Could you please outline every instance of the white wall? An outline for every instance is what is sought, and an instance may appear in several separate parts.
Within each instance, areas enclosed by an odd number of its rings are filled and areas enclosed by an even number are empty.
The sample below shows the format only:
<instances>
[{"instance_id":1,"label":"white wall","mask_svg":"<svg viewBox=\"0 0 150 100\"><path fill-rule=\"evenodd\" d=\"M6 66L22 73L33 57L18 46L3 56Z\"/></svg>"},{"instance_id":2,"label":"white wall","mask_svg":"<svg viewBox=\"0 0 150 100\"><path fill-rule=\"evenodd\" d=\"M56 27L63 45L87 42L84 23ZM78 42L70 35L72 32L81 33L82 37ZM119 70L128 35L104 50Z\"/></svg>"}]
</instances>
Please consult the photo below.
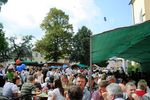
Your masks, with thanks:
<instances>
[{"instance_id":1,"label":"white wall","mask_svg":"<svg viewBox=\"0 0 150 100\"><path fill-rule=\"evenodd\" d=\"M145 21L145 8L144 1L146 0L135 0L133 4L133 14L134 24L140 23Z\"/></svg>"}]
</instances>

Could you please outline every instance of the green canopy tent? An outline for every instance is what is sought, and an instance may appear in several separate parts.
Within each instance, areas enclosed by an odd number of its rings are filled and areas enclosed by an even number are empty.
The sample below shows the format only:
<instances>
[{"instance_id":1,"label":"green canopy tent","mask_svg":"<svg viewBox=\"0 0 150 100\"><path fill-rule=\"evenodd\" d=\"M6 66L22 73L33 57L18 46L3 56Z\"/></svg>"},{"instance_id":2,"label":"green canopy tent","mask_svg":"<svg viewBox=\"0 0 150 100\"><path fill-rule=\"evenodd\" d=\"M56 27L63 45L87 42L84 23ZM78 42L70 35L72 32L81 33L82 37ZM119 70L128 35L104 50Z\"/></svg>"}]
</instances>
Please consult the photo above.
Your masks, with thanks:
<instances>
[{"instance_id":1,"label":"green canopy tent","mask_svg":"<svg viewBox=\"0 0 150 100\"><path fill-rule=\"evenodd\" d=\"M38 66L38 62L34 61L21 61L21 64L24 64L30 66Z\"/></svg>"},{"instance_id":2,"label":"green canopy tent","mask_svg":"<svg viewBox=\"0 0 150 100\"><path fill-rule=\"evenodd\" d=\"M89 66L82 64L78 63L80 64L75 64L70 67L74 68L78 67L77 68L85 69L89 68Z\"/></svg>"},{"instance_id":3,"label":"green canopy tent","mask_svg":"<svg viewBox=\"0 0 150 100\"><path fill-rule=\"evenodd\" d=\"M78 66L82 69L85 69L89 67L89 66L82 64L75 64Z\"/></svg>"},{"instance_id":4,"label":"green canopy tent","mask_svg":"<svg viewBox=\"0 0 150 100\"><path fill-rule=\"evenodd\" d=\"M149 64L150 60L150 21L146 21L146 22L139 24L127 27L118 28L113 30L108 31L95 35L92 36L92 44L91 42L92 48L91 55L92 63L98 63L102 61L107 60L112 57L116 56L117 57L125 58L126 59L135 61L140 63L144 65L144 66L148 66L146 65Z\"/></svg>"}]
</instances>

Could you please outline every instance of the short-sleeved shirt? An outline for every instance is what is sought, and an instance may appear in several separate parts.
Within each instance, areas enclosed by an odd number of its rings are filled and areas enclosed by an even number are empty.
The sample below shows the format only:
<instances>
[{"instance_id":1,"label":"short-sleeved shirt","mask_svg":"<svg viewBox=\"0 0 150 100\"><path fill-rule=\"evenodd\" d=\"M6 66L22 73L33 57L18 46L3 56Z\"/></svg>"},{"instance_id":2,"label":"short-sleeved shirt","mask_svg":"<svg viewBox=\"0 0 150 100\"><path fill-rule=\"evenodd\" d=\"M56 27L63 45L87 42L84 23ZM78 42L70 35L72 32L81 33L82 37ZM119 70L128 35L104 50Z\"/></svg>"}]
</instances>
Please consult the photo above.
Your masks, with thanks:
<instances>
[{"instance_id":1,"label":"short-sleeved shirt","mask_svg":"<svg viewBox=\"0 0 150 100\"><path fill-rule=\"evenodd\" d=\"M14 77L14 73L12 72L8 72L7 75L8 80L11 81L12 81L13 77Z\"/></svg>"},{"instance_id":2,"label":"short-sleeved shirt","mask_svg":"<svg viewBox=\"0 0 150 100\"><path fill-rule=\"evenodd\" d=\"M32 93L32 91L35 91L35 87L32 83L28 82L27 82L23 84L21 90L21 94L24 95L30 95L30 96L26 96L25 98L27 98L24 100L32 100L31 95Z\"/></svg>"},{"instance_id":3,"label":"short-sleeved shirt","mask_svg":"<svg viewBox=\"0 0 150 100\"><path fill-rule=\"evenodd\" d=\"M64 96L62 96L59 90L59 88L54 89L53 91L49 91L48 94L49 95L48 100L51 100L51 95L55 95L55 100L65 100Z\"/></svg>"},{"instance_id":4,"label":"short-sleeved shirt","mask_svg":"<svg viewBox=\"0 0 150 100\"><path fill-rule=\"evenodd\" d=\"M84 88L83 92L83 96L82 100L91 100L91 95L87 88Z\"/></svg>"},{"instance_id":5,"label":"short-sleeved shirt","mask_svg":"<svg viewBox=\"0 0 150 100\"><path fill-rule=\"evenodd\" d=\"M19 89L17 86L18 85L14 85L16 84L10 82L6 82L4 86L3 87L3 95L8 97L12 97L13 95L13 93L18 93Z\"/></svg>"},{"instance_id":6,"label":"short-sleeved shirt","mask_svg":"<svg viewBox=\"0 0 150 100\"><path fill-rule=\"evenodd\" d=\"M31 94L33 90L34 92L35 90L35 86L31 83L27 82L23 84L21 89L21 93L24 94Z\"/></svg>"},{"instance_id":7,"label":"short-sleeved shirt","mask_svg":"<svg viewBox=\"0 0 150 100\"><path fill-rule=\"evenodd\" d=\"M142 100L150 100L150 93L148 92L145 94L144 94L142 98L144 99Z\"/></svg>"},{"instance_id":8,"label":"short-sleeved shirt","mask_svg":"<svg viewBox=\"0 0 150 100\"><path fill-rule=\"evenodd\" d=\"M94 94L93 92L91 100L104 100L103 96L99 94L99 90L95 91L94 90Z\"/></svg>"}]
</instances>

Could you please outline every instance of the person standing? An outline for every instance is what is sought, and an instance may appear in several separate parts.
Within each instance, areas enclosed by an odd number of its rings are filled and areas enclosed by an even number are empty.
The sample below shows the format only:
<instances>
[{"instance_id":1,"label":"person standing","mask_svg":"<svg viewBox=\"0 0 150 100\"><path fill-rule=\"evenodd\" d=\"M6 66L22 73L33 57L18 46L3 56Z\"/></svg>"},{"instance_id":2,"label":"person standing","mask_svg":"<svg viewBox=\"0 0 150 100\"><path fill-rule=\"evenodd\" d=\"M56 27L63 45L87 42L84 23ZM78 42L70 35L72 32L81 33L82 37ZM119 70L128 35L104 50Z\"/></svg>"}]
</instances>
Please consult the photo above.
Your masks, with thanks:
<instances>
[{"instance_id":1,"label":"person standing","mask_svg":"<svg viewBox=\"0 0 150 100\"><path fill-rule=\"evenodd\" d=\"M4 72L4 68L2 64L0 64L0 96L2 93L3 87L5 83L5 78L4 80L5 73Z\"/></svg>"},{"instance_id":2,"label":"person standing","mask_svg":"<svg viewBox=\"0 0 150 100\"><path fill-rule=\"evenodd\" d=\"M136 86L133 82L130 82L126 83L126 89L125 96L125 100L139 100L138 95L137 96L135 92L136 90Z\"/></svg>"},{"instance_id":3,"label":"person standing","mask_svg":"<svg viewBox=\"0 0 150 100\"><path fill-rule=\"evenodd\" d=\"M107 99L110 100L125 100L123 97L123 91L122 91L120 86L118 85L120 84L115 83L111 83L106 87L107 95Z\"/></svg>"},{"instance_id":4,"label":"person standing","mask_svg":"<svg viewBox=\"0 0 150 100\"><path fill-rule=\"evenodd\" d=\"M68 91L66 96L66 100L82 100L83 94L83 93L80 87L78 86L74 86L70 87Z\"/></svg>"},{"instance_id":5,"label":"person standing","mask_svg":"<svg viewBox=\"0 0 150 100\"><path fill-rule=\"evenodd\" d=\"M83 97L82 100L91 100L91 96L90 93L87 88L85 88L87 80L85 76L85 75L82 74L78 74L76 82L76 85L80 87L83 93Z\"/></svg>"},{"instance_id":6,"label":"person standing","mask_svg":"<svg viewBox=\"0 0 150 100\"><path fill-rule=\"evenodd\" d=\"M45 81L46 76L47 78L47 72L49 71L48 64L44 64L44 66L42 68L43 80L44 83Z\"/></svg>"},{"instance_id":7,"label":"person standing","mask_svg":"<svg viewBox=\"0 0 150 100\"><path fill-rule=\"evenodd\" d=\"M59 77L58 79L54 79L54 90L48 92L48 96L49 94L48 99L49 100L65 100L64 93L64 88L62 86L61 80Z\"/></svg>"},{"instance_id":8,"label":"person standing","mask_svg":"<svg viewBox=\"0 0 150 100\"><path fill-rule=\"evenodd\" d=\"M95 91L94 92L92 95L92 96L91 100L104 100L106 92L106 88L108 84L108 81L104 80L101 80L100 84L99 82L99 88Z\"/></svg>"}]
</instances>

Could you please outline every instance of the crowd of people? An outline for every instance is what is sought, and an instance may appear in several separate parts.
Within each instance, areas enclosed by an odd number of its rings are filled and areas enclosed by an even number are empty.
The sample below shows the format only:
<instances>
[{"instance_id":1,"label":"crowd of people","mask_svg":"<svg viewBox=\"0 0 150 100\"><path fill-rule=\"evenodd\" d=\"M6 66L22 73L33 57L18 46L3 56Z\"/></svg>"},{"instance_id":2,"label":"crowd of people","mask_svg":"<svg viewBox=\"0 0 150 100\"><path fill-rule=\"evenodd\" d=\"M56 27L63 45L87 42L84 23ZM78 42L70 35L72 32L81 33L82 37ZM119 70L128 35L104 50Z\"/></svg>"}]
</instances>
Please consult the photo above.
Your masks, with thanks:
<instances>
[{"instance_id":1,"label":"crowd of people","mask_svg":"<svg viewBox=\"0 0 150 100\"><path fill-rule=\"evenodd\" d=\"M141 73L140 72L129 74L127 76L123 70L111 71L113 70L102 71L105 69L93 70L91 71L87 69L73 68L69 67L65 69L57 68L51 68L46 64L42 67L24 66L24 67L20 69L20 68L14 65L9 65L9 67L6 67L2 65L0 65L0 100L11 99L9 98L16 100L40 100L44 99L49 100L150 100L150 98L149 79ZM43 93L47 95L43 98L39 97L38 95L44 94Z\"/></svg>"}]
</instances>

